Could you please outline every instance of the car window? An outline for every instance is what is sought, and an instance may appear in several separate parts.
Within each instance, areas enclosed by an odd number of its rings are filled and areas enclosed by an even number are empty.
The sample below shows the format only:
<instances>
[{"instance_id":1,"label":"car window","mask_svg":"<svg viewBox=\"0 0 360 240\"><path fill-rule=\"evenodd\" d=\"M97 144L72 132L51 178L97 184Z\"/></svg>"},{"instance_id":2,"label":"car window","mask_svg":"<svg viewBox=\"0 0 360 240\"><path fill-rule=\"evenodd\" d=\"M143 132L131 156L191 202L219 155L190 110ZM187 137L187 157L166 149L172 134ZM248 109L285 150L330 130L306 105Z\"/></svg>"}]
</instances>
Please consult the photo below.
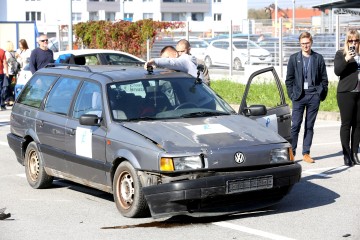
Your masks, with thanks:
<instances>
[{"instance_id":1,"label":"car window","mask_svg":"<svg viewBox=\"0 0 360 240\"><path fill-rule=\"evenodd\" d=\"M98 84L91 82L85 81L81 88L77 97L75 103L72 115L73 117L78 119L81 115L86 114L95 114L99 116L103 115L102 114L102 109L101 90L100 86Z\"/></svg>"},{"instance_id":2,"label":"car window","mask_svg":"<svg viewBox=\"0 0 360 240\"><path fill-rule=\"evenodd\" d=\"M235 47L235 48L240 49L247 49L247 42L245 41L235 41L237 42L233 42L233 43Z\"/></svg>"},{"instance_id":3,"label":"car window","mask_svg":"<svg viewBox=\"0 0 360 240\"><path fill-rule=\"evenodd\" d=\"M49 76L36 74L29 82L21 93L18 99L18 103L19 103L34 107L39 108L43 100L46 93L49 89L52 84L58 77L56 76Z\"/></svg>"},{"instance_id":4,"label":"car window","mask_svg":"<svg viewBox=\"0 0 360 240\"><path fill-rule=\"evenodd\" d=\"M100 62L98 58L97 54L92 54L94 55L86 55L82 56L85 58L85 65L100 65Z\"/></svg>"},{"instance_id":5,"label":"car window","mask_svg":"<svg viewBox=\"0 0 360 240\"><path fill-rule=\"evenodd\" d=\"M135 59L129 56L128 56L121 54L116 54L106 53L104 54L108 64L111 65L118 65L125 62L137 62L139 61Z\"/></svg>"},{"instance_id":6,"label":"car window","mask_svg":"<svg viewBox=\"0 0 360 240\"><path fill-rule=\"evenodd\" d=\"M164 118L177 118L186 113L202 112L207 111L228 114L232 111L231 107L220 98L204 84L195 83L193 79L157 79L155 80L148 80L129 82L112 83L108 87L108 95L111 111L115 120L132 120L147 117L159 119Z\"/></svg>"},{"instance_id":7,"label":"car window","mask_svg":"<svg viewBox=\"0 0 360 240\"><path fill-rule=\"evenodd\" d=\"M247 103L247 106L255 105L259 103L260 102L265 105L268 109L274 108L280 105L282 101L280 93L276 84L276 82L272 72L265 72L254 77L254 78L251 83L249 91L246 99ZM262 86L260 91L259 92L259 87L254 87L259 85ZM275 98L273 97L271 98L270 96L275 96Z\"/></svg>"},{"instance_id":8,"label":"car window","mask_svg":"<svg viewBox=\"0 0 360 240\"><path fill-rule=\"evenodd\" d=\"M60 78L54 86L50 92L46 102L44 110L48 112L51 112L65 115L68 113L72 99L77 89L80 82L81 81L77 79L67 78Z\"/></svg>"}]
</instances>

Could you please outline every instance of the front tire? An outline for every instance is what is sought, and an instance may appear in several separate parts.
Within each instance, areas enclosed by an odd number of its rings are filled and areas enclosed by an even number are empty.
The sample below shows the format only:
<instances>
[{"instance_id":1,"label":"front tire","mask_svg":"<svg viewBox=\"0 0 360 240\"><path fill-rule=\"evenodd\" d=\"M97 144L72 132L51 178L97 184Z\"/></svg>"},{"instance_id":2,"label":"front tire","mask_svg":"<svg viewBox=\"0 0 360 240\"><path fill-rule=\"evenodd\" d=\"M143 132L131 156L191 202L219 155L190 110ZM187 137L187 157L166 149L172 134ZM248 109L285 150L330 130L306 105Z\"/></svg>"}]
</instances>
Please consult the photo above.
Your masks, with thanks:
<instances>
[{"instance_id":1,"label":"front tire","mask_svg":"<svg viewBox=\"0 0 360 240\"><path fill-rule=\"evenodd\" d=\"M53 177L47 174L44 168L44 162L42 158L42 156L39 152L37 145L35 142L31 142L27 147L25 155L25 171L28 183L29 183L32 188L38 189L47 188L51 186L53 181Z\"/></svg>"},{"instance_id":2,"label":"front tire","mask_svg":"<svg viewBox=\"0 0 360 240\"><path fill-rule=\"evenodd\" d=\"M123 216L132 218L139 217L145 217L149 215L149 211L147 203L144 195L142 190L142 186L134 168L130 163L125 161L120 164L117 168L114 176L113 187L113 194L115 203L118 210Z\"/></svg>"}]
</instances>

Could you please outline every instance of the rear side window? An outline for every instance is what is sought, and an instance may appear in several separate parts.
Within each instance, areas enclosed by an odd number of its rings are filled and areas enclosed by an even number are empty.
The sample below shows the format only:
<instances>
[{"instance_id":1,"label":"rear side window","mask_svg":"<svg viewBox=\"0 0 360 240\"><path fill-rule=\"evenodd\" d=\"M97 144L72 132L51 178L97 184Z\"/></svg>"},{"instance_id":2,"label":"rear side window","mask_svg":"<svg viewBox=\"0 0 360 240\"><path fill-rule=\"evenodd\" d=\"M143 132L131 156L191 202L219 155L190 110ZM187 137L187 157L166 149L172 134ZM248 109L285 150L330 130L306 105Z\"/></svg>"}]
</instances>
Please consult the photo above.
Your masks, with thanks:
<instances>
[{"instance_id":1,"label":"rear side window","mask_svg":"<svg viewBox=\"0 0 360 240\"><path fill-rule=\"evenodd\" d=\"M57 76L37 75L35 75L26 86L19 97L18 102L19 103L30 106L38 108L40 107L43 100L46 94L50 87L57 78Z\"/></svg>"},{"instance_id":2,"label":"rear side window","mask_svg":"<svg viewBox=\"0 0 360 240\"><path fill-rule=\"evenodd\" d=\"M54 113L66 115L68 113L72 99L79 85L80 81L81 80L69 78L60 78L55 85L51 91L47 99L44 110L48 112L52 112Z\"/></svg>"}]
</instances>

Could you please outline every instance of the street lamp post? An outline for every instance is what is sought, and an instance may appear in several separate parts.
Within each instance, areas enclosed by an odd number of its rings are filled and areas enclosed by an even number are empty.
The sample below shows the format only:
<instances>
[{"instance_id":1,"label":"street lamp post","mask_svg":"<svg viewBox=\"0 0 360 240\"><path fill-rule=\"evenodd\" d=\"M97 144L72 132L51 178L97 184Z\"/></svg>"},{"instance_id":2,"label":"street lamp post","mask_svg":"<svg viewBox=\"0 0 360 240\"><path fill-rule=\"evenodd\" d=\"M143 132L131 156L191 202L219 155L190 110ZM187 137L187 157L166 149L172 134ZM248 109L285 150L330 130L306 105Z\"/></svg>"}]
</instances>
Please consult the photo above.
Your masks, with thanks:
<instances>
[{"instance_id":1,"label":"street lamp post","mask_svg":"<svg viewBox=\"0 0 360 240\"><path fill-rule=\"evenodd\" d=\"M295 0L293 0L293 15L292 13L293 18L292 29L292 33L294 36L295 32Z\"/></svg>"}]
</instances>

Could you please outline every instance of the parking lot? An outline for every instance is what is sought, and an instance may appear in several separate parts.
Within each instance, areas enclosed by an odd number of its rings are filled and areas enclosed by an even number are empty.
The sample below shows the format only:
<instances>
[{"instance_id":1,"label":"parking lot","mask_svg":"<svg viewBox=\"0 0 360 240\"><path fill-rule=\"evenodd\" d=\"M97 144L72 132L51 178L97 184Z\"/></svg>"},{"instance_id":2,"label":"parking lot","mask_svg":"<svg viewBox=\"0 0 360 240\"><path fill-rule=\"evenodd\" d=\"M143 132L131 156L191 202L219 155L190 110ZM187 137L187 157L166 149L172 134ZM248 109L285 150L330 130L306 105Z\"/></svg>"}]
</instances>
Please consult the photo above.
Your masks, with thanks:
<instances>
[{"instance_id":1,"label":"parking lot","mask_svg":"<svg viewBox=\"0 0 360 240\"><path fill-rule=\"evenodd\" d=\"M2 168L0 168L0 209L6 206L5 212L12 215L10 219L0 221L1 239L47 239L50 235L52 239L204 239L356 239L360 238L360 224L358 220L360 216L360 190L358 186L360 170L359 165L351 168L344 167L341 152L340 142L338 137L340 123L336 121L326 121L320 120L316 123L314 140L311 154L316 161L315 165L301 162L303 169L301 182L296 185L288 196L279 204L273 207L256 212L213 218L199 218L179 217L155 219L149 218L130 219L122 217L116 209L112 195L62 180L55 181L52 188L44 190L34 190L27 183L23 167L17 163L14 153L9 148L7 144L6 135L9 131L10 110L0 112L0 143ZM296 156L296 162L302 157Z\"/></svg>"}]
</instances>

